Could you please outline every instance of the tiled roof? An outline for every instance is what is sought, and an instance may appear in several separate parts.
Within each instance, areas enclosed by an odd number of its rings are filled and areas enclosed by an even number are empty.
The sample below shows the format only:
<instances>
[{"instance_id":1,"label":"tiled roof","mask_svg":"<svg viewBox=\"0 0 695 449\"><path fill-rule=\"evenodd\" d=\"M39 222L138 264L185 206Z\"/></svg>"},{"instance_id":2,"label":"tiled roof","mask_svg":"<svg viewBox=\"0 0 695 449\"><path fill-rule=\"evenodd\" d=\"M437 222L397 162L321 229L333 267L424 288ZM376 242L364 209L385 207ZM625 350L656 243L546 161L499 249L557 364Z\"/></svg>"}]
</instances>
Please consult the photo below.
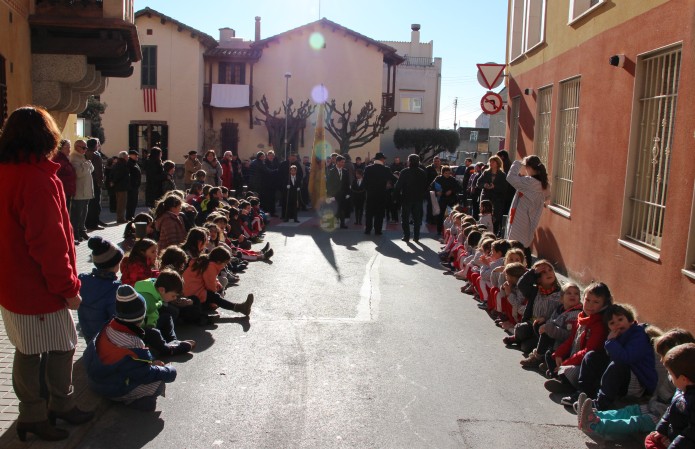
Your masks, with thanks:
<instances>
[{"instance_id":1,"label":"tiled roof","mask_svg":"<svg viewBox=\"0 0 695 449\"><path fill-rule=\"evenodd\" d=\"M311 27L317 24L321 26L335 30L340 30L356 38L364 41L371 45L373 45L383 53L385 62L391 62L397 64L403 63L404 59L396 53L396 49L345 27L329 20L325 18L319 20L287 31L271 37L254 42L251 45L252 48L262 48L267 47L270 42L277 41L283 36Z\"/></svg>"},{"instance_id":2,"label":"tiled roof","mask_svg":"<svg viewBox=\"0 0 695 449\"><path fill-rule=\"evenodd\" d=\"M192 38L198 38L202 44L209 48L215 48L218 44L217 40L213 37L205 33L176 20L157 11L146 6L144 9L140 10L135 13L135 19L144 15L149 17L153 15L159 17L162 21L162 23L169 22L176 24L180 31L186 30L190 32Z\"/></svg>"},{"instance_id":3,"label":"tiled roof","mask_svg":"<svg viewBox=\"0 0 695 449\"><path fill-rule=\"evenodd\" d=\"M207 50L203 55L210 57L223 57L232 58L247 59L251 59L258 60L263 52L259 49L237 48L230 48L218 47Z\"/></svg>"}]
</instances>

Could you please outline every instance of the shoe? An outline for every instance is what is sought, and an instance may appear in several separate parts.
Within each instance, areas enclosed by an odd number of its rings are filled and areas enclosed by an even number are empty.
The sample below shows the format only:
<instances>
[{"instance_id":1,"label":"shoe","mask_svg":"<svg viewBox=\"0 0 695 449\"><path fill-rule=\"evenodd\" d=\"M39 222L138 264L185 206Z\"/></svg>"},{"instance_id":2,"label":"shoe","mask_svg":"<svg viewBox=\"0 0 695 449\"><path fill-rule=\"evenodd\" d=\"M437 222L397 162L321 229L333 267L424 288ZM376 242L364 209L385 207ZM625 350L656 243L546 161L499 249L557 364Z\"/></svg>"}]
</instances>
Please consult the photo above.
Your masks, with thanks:
<instances>
[{"instance_id":1,"label":"shoe","mask_svg":"<svg viewBox=\"0 0 695 449\"><path fill-rule=\"evenodd\" d=\"M270 248L270 246L269 241L261 250L262 254L263 253L267 252Z\"/></svg>"},{"instance_id":2,"label":"shoe","mask_svg":"<svg viewBox=\"0 0 695 449\"><path fill-rule=\"evenodd\" d=\"M84 411L75 406L71 410L63 412L48 411L48 419L52 426L55 426L56 420L60 419L69 423L73 425L79 425L87 422L93 419L94 413L90 411Z\"/></svg>"},{"instance_id":3,"label":"shoe","mask_svg":"<svg viewBox=\"0 0 695 449\"><path fill-rule=\"evenodd\" d=\"M467 278L462 269L461 271L457 271L454 275L455 278L459 280L466 280Z\"/></svg>"},{"instance_id":4,"label":"shoe","mask_svg":"<svg viewBox=\"0 0 695 449\"><path fill-rule=\"evenodd\" d=\"M263 259L266 260L270 260L270 259L274 254L274 252L272 248L263 254Z\"/></svg>"},{"instance_id":5,"label":"shoe","mask_svg":"<svg viewBox=\"0 0 695 449\"><path fill-rule=\"evenodd\" d=\"M419 237L414 237L413 240L415 242L419 242Z\"/></svg>"},{"instance_id":6,"label":"shoe","mask_svg":"<svg viewBox=\"0 0 695 449\"><path fill-rule=\"evenodd\" d=\"M108 224L102 221L103 220L98 220L98 226L108 227Z\"/></svg>"},{"instance_id":7,"label":"shoe","mask_svg":"<svg viewBox=\"0 0 695 449\"><path fill-rule=\"evenodd\" d=\"M81 240L74 240L74 245L77 246L81 243Z\"/></svg>"},{"instance_id":8,"label":"shoe","mask_svg":"<svg viewBox=\"0 0 695 449\"><path fill-rule=\"evenodd\" d=\"M452 264L448 262L441 262L440 264L441 266L450 270L452 270L454 268Z\"/></svg>"},{"instance_id":9,"label":"shoe","mask_svg":"<svg viewBox=\"0 0 695 449\"><path fill-rule=\"evenodd\" d=\"M98 225L96 227L92 228L87 228L87 229L88 232L92 232L98 230L104 230L105 228L104 226Z\"/></svg>"},{"instance_id":10,"label":"shoe","mask_svg":"<svg viewBox=\"0 0 695 449\"><path fill-rule=\"evenodd\" d=\"M591 426L600 423L600 418L597 416L593 407L593 402L591 398L587 398L581 407L581 412L579 416L578 426L580 430L590 434L594 432Z\"/></svg>"},{"instance_id":11,"label":"shoe","mask_svg":"<svg viewBox=\"0 0 695 449\"><path fill-rule=\"evenodd\" d=\"M301 222L297 219L294 219L294 223L299 223Z\"/></svg>"},{"instance_id":12,"label":"shoe","mask_svg":"<svg viewBox=\"0 0 695 449\"><path fill-rule=\"evenodd\" d=\"M250 239L252 243L259 244L257 243L261 243L264 241L259 237L257 236Z\"/></svg>"},{"instance_id":13,"label":"shoe","mask_svg":"<svg viewBox=\"0 0 695 449\"><path fill-rule=\"evenodd\" d=\"M487 304L486 302L482 302L477 305L478 308L483 310L487 310Z\"/></svg>"},{"instance_id":14,"label":"shoe","mask_svg":"<svg viewBox=\"0 0 695 449\"><path fill-rule=\"evenodd\" d=\"M508 346L509 346L513 345L517 343L515 337L513 336L508 336L503 338L503 343Z\"/></svg>"},{"instance_id":15,"label":"shoe","mask_svg":"<svg viewBox=\"0 0 695 449\"><path fill-rule=\"evenodd\" d=\"M560 402L563 406L573 407L574 403L577 402L578 397L580 392L576 391L567 396L563 397Z\"/></svg>"},{"instance_id":16,"label":"shoe","mask_svg":"<svg viewBox=\"0 0 695 449\"><path fill-rule=\"evenodd\" d=\"M547 367L546 363L543 362L539 364L537 368L541 373L545 373L547 371Z\"/></svg>"},{"instance_id":17,"label":"shoe","mask_svg":"<svg viewBox=\"0 0 695 449\"><path fill-rule=\"evenodd\" d=\"M172 301L171 304L177 307L186 307L190 306L194 303L191 299L183 297L179 297Z\"/></svg>"},{"instance_id":18,"label":"shoe","mask_svg":"<svg viewBox=\"0 0 695 449\"><path fill-rule=\"evenodd\" d=\"M382 235L382 232L380 231L375 231L375 235Z\"/></svg>"},{"instance_id":19,"label":"shoe","mask_svg":"<svg viewBox=\"0 0 695 449\"><path fill-rule=\"evenodd\" d=\"M520 361L521 366L529 368L535 368L539 366L542 360L541 356L534 349L529 355L529 356L521 360Z\"/></svg>"},{"instance_id":20,"label":"shoe","mask_svg":"<svg viewBox=\"0 0 695 449\"><path fill-rule=\"evenodd\" d=\"M572 387L563 381L559 378L553 378L555 379L550 379L544 383L544 387L551 393L566 393L572 391L574 387Z\"/></svg>"},{"instance_id":21,"label":"shoe","mask_svg":"<svg viewBox=\"0 0 695 449\"><path fill-rule=\"evenodd\" d=\"M249 294L245 302L240 304L235 304L234 312L235 311L241 313L246 316L249 316L251 312L251 307L254 301L254 296L253 294Z\"/></svg>"},{"instance_id":22,"label":"shoe","mask_svg":"<svg viewBox=\"0 0 695 449\"><path fill-rule=\"evenodd\" d=\"M578 419L581 413L581 409L584 403L588 397L585 392L580 392L576 402L573 404L573 408L578 417Z\"/></svg>"},{"instance_id":23,"label":"shoe","mask_svg":"<svg viewBox=\"0 0 695 449\"><path fill-rule=\"evenodd\" d=\"M51 425L48 420L44 421L34 422L18 422L16 428L18 437L20 441L25 442L27 433L32 433L42 440L49 441L57 441L67 439L70 433L65 429L57 428Z\"/></svg>"},{"instance_id":24,"label":"shoe","mask_svg":"<svg viewBox=\"0 0 695 449\"><path fill-rule=\"evenodd\" d=\"M410 241L410 238L409 237L405 237L405 236L400 239L405 242L406 242L406 243Z\"/></svg>"},{"instance_id":25,"label":"shoe","mask_svg":"<svg viewBox=\"0 0 695 449\"><path fill-rule=\"evenodd\" d=\"M169 351L168 355L172 355L172 356L184 354L190 352L195 346L195 341L191 340L185 340L183 341L174 341L166 345Z\"/></svg>"},{"instance_id":26,"label":"shoe","mask_svg":"<svg viewBox=\"0 0 695 449\"><path fill-rule=\"evenodd\" d=\"M89 240L90 237L89 236L87 233L87 232L84 231L80 233L80 237L84 240Z\"/></svg>"}]
</instances>

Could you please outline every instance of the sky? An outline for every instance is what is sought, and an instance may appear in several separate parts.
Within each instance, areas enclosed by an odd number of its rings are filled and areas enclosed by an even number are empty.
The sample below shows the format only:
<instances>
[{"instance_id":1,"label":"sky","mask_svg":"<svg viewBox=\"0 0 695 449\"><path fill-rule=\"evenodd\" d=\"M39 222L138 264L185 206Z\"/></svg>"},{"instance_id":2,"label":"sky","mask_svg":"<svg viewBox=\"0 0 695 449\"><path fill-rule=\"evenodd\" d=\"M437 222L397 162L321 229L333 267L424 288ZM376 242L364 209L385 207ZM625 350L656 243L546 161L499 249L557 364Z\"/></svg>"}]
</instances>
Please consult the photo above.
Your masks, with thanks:
<instances>
[{"instance_id":1,"label":"sky","mask_svg":"<svg viewBox=\"0 0 695 449\"><path fill-rule=\"evenodd\" d=\"M387 41L410 41L410 24L420 24L420 42L433 41L434 56L442 58L442 81L440 117L440 128L453 129L455 113L458 126L474 126L476 117L481 113L480 100L487 90L477 83L477 63L505 63L507 0L280 0L259 0L242 2L235 0L203 0L196 2L177 0L135 0L136 11L148 7L219 39L219 28L230 27L236 31L236 36L248 40L254 39L256 15L261 17L261 37L266 38L317 20L323 17L376 40ZM458 107L454 107L454 99L458 97Z\"/></svg>"}]
</instances>

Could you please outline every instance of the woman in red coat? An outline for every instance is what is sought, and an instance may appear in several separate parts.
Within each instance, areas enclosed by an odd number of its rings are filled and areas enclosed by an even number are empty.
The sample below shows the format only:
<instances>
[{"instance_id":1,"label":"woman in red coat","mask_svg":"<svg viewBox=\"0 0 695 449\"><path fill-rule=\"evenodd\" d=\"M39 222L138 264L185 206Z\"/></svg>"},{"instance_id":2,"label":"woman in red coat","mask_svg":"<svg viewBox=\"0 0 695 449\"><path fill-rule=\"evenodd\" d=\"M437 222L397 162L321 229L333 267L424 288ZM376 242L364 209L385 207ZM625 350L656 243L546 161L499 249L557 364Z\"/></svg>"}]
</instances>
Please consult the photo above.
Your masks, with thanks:
<instances>
[{"instance_id":1,"label":"woman in red coat","mask_svg":"<svg viewBox=\"0 0 695 449\"><path fill-rule=\"evenodd\" d=\"M75 404L72 385L72 364L78 334L69 309L77 309L81 303L73 237L62 184L56 174L60 166L50 160L58 145L60 134L54 120L43 108L23 107L14 111L7 121L0 135L0 188L5 198L0 204L0 254L9 255L0 261L0 311L10 341L15 347L12 376L14 389L20 402L17 429L19 439L24 440L29 432L45 440L60 440L68 437L68 431L54 426L57 418L72 424L80 424L92 419L94 413L81 411ZM49 394L48 403L40 396L41 354L45 354L45 376Z\"/></svg>"}]
</instances>

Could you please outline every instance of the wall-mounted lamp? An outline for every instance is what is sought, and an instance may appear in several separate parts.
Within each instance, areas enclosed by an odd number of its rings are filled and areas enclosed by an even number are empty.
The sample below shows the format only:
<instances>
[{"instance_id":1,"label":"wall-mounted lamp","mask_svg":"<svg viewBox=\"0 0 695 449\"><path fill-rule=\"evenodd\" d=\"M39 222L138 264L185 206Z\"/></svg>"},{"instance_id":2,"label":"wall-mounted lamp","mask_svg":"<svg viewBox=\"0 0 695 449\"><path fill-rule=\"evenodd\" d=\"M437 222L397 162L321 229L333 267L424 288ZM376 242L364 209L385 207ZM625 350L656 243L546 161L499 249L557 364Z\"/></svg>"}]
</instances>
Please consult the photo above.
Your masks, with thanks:
<instances>
[{"instance_id":1,"label":"wall-mounted lamp","mask_svg":"<svg viewBox=\"0 0 695 449\"><path fill-rule=\"evenodd\" d=\"M609 63L611 66L620 67L622 68L624 66L625 60L626 59L624 54L616 54L618 55L613 55L609 57Z\"/></svg>"},{"instance_id":2,"label":"wall-mounted lamp","mask_svg":"<svg viewBox=\"0 0 695 449\"><path fill-rule=\"evenodd\" d=\"M531 88L528 88L524 89L524 94L527 95L532 95L533 91L533 89Z\"/></svg>"}]
</instances>

